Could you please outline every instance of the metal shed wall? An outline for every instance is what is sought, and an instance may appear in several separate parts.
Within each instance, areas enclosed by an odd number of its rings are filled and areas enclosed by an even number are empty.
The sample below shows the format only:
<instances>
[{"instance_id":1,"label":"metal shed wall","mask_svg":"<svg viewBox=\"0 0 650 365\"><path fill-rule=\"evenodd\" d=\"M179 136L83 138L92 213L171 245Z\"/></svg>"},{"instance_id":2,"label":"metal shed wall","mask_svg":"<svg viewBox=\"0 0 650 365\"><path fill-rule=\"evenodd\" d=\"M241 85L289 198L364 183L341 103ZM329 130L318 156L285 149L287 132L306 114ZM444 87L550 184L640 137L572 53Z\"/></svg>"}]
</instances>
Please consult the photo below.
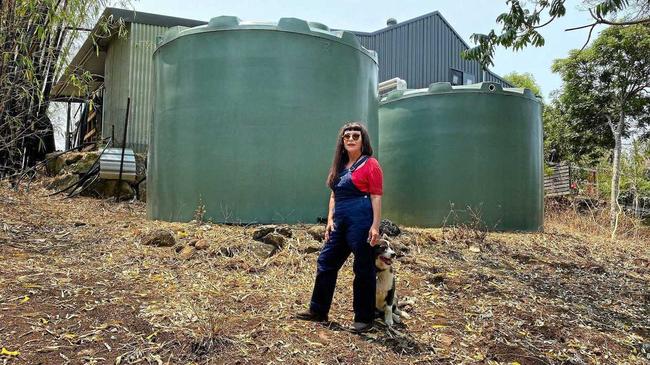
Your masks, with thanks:
<instances>
[{"instance_id":1,"label":"metal shed wall","mask_svg":"<svg viewBox=\"0 0 650 365\"><path fill-rule=\"evenodd\" d=\"M131 29L130 24L126 24L128 33L128 38L117 38L108 45L104 74L104 85L105 89L103 101L102 136L104 138L111 137L114 128L115 143L117 147L122 140L124 120L126 111L126 102L130 92L129 62Z\"/></svg>"},{"instance_id":2,"label":"metal shed wall","mask_svg":"<svg viewBox=\"0 0 650 365\"><path fill-rule=\"evenodd\" d=\"M461 57L461 52L469 47L442 16L436 11L371 33L355 32L361 42L366 48L374 50L378 53L379 67L379 80L383 81L396 77L406 80L409 88L423 88L434 82L447 82L451 80L451 68L473 76L474 83L485 81L491 81L500 83L505 87L512 87L509 83L490 72L483 72L478 62L466 60Z\"/></svg>"},{"instance_id":3,"label":"metal shed wall","mask_svg":"<svg viewBox=\"0 0 650 365\"><path fill-rule=\"evenodd\" d=\"M164 33L168 27L135 23L128 23L128 38L117 39L109 45L105 71L104 123L102 129L103 137L111 136L113 125L115 133L115 146L121 146L126 108L127 97L131 96L131 105L130 116L127 134L127 147L137 152L146 152L148 143L153 99L153 89L152 85L153 69L152 55L155 49L156 38Z\"/></svg>"},{"instance_id":4,"label":"metal shed wall","mask_svg":"<svg viewBox=\"0 0 650 365\"><path fill-rule=\"evenodd\" d=\"M130 39L131 47L130 59L129 59L131 103L132 107L131 118L133 122L129 126L127 141L128 146L138 152L146 152L149 141L149 127L151 122L153 106L153 63L152 56L156 46L156 38L161 35L169 28L162 26L132 23L132 35Z\"/></svg>"}]
</instances>

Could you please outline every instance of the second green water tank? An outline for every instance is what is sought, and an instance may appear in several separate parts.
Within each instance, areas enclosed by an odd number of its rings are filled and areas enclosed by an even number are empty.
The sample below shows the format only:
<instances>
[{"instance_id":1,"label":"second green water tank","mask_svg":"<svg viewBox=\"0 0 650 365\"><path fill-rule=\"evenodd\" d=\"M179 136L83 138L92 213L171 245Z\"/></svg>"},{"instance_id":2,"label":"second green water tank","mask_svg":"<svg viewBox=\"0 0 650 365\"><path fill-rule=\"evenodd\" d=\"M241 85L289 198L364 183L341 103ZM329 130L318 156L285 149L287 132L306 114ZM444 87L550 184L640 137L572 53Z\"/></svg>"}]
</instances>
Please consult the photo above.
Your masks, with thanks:
<instances>
[{"instance_id":1,"label":"second green water tank","mask_svg":"<svg viewBox=\"0 0 650 365\"><path fill-rule=\"evenodd\" d=\"M436 83L426 89L391 92L380 104L380 142L379 147L384 177L383 215L400 224L425 227L440 227L446 224L467 224L494 230L516 231L537 231L543 229L543 188L541 103L528 89L503 89L499 84L487 83L453 87L448 83Z\"/></svg>"},{"instance_id":2,"label":"second green water tank","mask_svg":"<svg viewBox=\"0 0 650 365\"><path fill-rule=\"evenodd\" d=\"M276 23L242 22L236 17L223 16L212 19L208 25L188 29L174 28L163 36L154 54L155 92L148 167L147 210L149 218L173 221L186 221L198 216L218 222L244 223L313 222L327 214L328 194L325 179L333 154L338 130L347 120L364 121L376 146L378 137L377 59L375 53L362 47L352 33L329 30L325 25L292 18L282 18Z\"/></svg>"}]
</instances>

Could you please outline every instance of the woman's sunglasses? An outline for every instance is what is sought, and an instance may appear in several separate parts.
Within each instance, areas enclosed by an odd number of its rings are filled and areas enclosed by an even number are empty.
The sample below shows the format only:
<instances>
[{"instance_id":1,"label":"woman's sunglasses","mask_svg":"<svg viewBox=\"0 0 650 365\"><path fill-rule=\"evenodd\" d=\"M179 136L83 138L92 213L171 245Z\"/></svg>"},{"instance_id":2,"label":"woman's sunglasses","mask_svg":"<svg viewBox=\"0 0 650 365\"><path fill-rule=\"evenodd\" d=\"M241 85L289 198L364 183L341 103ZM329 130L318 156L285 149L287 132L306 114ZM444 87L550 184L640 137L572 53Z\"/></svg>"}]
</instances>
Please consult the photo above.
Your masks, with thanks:
<instances>
[{"instance_id":1,"label":"woman's sunglasses","mask_svg":"<svg viewBox=\"0 0 650 365\"><path fill-rule=\"evenodd\" d=\"M361 135L361 133L357 132L355 133L351 132L347 132L343 134L342 138L346 141L352 139L353 141L357 141L360 139Z\"/></svg>"}]
</instances>

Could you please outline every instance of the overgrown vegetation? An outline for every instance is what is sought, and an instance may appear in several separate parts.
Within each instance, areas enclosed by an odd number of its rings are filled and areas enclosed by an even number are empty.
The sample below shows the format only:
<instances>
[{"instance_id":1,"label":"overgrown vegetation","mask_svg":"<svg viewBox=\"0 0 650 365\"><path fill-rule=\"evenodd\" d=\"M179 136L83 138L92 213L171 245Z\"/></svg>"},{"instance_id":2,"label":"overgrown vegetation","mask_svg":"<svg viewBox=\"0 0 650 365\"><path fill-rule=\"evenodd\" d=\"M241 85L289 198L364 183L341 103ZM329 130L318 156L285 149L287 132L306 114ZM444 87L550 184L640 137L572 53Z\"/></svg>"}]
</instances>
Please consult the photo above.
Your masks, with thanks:
<instances>
[{"instance_id":1,"label":"overgrown vegetation","mask_svg":"<svg viewBox=\"0 0 650 365\"><path fill-rule=\"evenodd\" d=\"M566 15L567 11L567 0L544 0L534 1L506 0L509 11L498 16L496 22L502 25L502 29L498 32L492 29L488 34L473 34L471 38L477 46L465 52L464 56L469 59L477 60L485 67L493 65L494 48L501 46L517 50L530 46L540 47L545 45L545 40L539 30L550 25L556 20ZM588 24L566 29L568 31L589 28L590 31L585 43L587 45L595 28L600 25L619 26L623 27L638 24L650 24L650 2L646 0L582 0L582 6L588 10L593 21Z\"/></svg>"},{"instance_id":2,"label":"overgrown vegetation","mask_svg":"<svg viewBox=\"0 0 650 365\"><path fill-rule=\"evenodd\" d=\"M639 198L648 195L647 187L650 171L649 156L647 150L648 128L650 121L650 25L637 24L626 26L614 26L604 30L590 46L580 50L573 50L567 58L556 60L552 69L563 77L563 86L545 106L543 114L545 159L552 163L563 161L597 170L597 190L601 193L607 191L609 197L611 234L616 235L617 221L623 212L620 200L629 200L628 205L639 207ZM532 75L512 73L505 78L516 86L540 90ZM631 148L624 150L623 145L626 140ZM606 176L610 179L609 183L600 181ZM621 188L625 193L622 197Z\"/></svg>"},{"instance_id":3,"label":"overgrown vegetation","mask_svg":"<svg viewBox=\"0 0 650 365\"><path fill-rule=\"evenodd\" d=\"M106 0L11 0L0 2L0 177L11 175L35 164L55 149L53 127L47 113L50 102L50 92L55 81L62 75L72 50L80 38L85 38L88 34L86 27L93 23L102 9L114 1ZM68 79L83 91L86 84L96 76L82 70L69 70ZM116 27L117 20L103 19L98 22L98 30L91 37L108 37Z\"/></svg>"},{"instance_id":4,"label":"overgrown vegetation","mask_svg":"<svg viewBox=\"0 0 650 365\"><path fill-rule=\"evenodd\" d=\"M609 127L614 141L614 147L612 151L612 175L610 201L610 224L615 235L617 219L621 211L618 202L621 173L622 142L625 136L630 136L647 126L650 122L650 52L650 25L634 25L626 27L611 27L603 31L591 46L581 51L573 50L566 59L556 60L552 69L561 75L564 83L562 92L559 98L565 107L566 117L572 125L582 125L584 129L594 126L602 128Z\"/></svg>"}]
</instances>

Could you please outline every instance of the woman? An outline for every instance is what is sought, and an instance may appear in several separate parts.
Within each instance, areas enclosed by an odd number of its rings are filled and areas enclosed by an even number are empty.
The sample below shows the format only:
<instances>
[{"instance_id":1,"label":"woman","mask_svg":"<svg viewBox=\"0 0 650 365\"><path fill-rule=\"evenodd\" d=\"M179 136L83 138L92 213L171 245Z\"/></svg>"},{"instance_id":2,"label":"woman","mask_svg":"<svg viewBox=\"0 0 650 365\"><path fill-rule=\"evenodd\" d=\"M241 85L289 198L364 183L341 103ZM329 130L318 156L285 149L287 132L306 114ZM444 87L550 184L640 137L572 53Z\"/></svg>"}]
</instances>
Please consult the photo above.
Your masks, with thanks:
<instances>
[{"instance_id":1,"label":"woman","mask_svg":"<svg viewBox=\"0 0 650 365\"><path fill-rule=\"evenodd\" d=\"M355 316L353 330L359 332L367 331L371 328L374 320L376 276L372 247L378 242L381 210L382 180L382 172L377 160L371 157L373 152L367 130L361 123L349 122L342 127L339 134L334 157L326 183L332 190L329 202L329 209L325 237L326 242L317 260L317 273L309 310L298 314L298 318L315 321L326 321L333 297L338 272L351 252L354 254L353 304Z\"/></svg>"}]
</instances>

